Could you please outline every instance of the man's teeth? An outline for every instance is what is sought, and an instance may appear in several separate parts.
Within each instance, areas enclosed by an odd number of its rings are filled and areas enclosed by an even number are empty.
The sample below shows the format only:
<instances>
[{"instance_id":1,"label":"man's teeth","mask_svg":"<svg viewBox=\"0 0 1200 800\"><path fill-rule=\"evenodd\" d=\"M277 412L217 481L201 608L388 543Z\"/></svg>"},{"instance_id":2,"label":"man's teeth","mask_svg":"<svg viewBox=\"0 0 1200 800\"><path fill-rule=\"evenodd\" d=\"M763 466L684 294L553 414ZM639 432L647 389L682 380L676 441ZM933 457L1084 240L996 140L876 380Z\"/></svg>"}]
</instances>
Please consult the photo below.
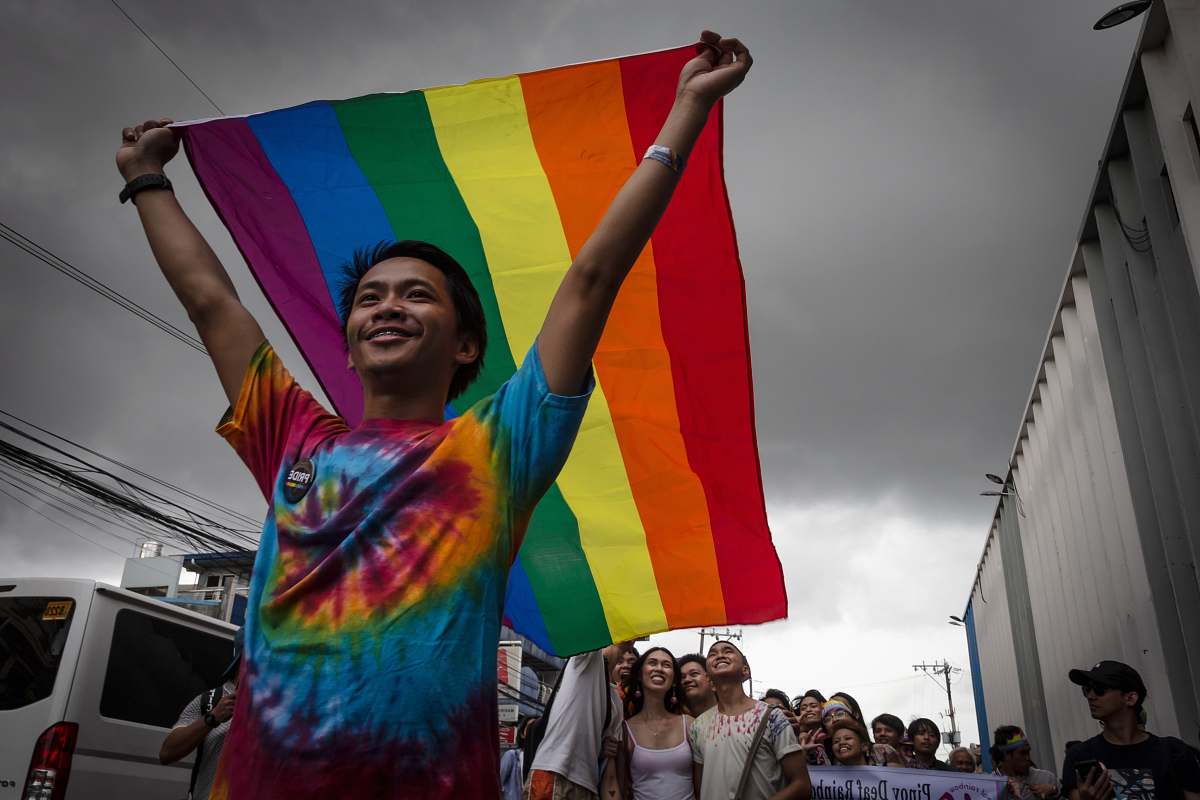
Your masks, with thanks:
<instances>
[{"instance_id":1,"label":"man's teeth","mask_svg":"<svg viewBox=\"0 0 1200 800\"><path fill-rule=\"evenodd\" d=\"M382 329L372 333L367 339L374 339L385 336L407 337L411 335L403 331L396 329Z\"/></svg>"}]
</instances>

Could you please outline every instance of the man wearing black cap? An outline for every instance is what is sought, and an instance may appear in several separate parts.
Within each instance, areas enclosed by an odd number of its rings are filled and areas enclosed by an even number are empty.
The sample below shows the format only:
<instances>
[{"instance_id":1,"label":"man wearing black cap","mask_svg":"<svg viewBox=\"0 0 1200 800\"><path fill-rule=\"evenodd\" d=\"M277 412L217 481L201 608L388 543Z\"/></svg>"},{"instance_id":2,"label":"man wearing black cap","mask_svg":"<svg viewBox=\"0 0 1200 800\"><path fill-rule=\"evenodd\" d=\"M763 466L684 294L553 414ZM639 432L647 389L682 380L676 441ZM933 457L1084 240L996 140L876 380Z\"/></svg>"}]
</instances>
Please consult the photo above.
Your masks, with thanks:
<instances>
[{"instance_id":1,"label":"man wearing black cap","mask_svg":"<svg viewBox=\"0 0 1200 800\"><path fill-rule=\"evenodd\" d=\"M1065 758L1062 774L1062 789L1074 800L1092 800L1096 798L1147 798L1200 800L1200 762L1185 743L1175 737L1159 737L1146 732L1143 705L1147 692L1140 675L1131 667L1120 662L1105 660L1087 670L1071 669L1068 679L1082 688L1092 716L1104 727L1100 734L1071 748Z\"/></svg>"},{"instance_id":2,"label":"man wearing black cap","mask_svg":"<svg viewBox=\"0 0 1200 800\"><path fill-rule=\"evenodd\" d=\"M191 782L188 797L192 800L207 800L214 780L221 753L234 711L244 632L239 628L234 637L233 658L219 680L219 686L197 696L185 707L175 725L162 744L159 755L161 764L171 764L196 751L196 757L191 774Z\"/></svg>"}]
</instances>

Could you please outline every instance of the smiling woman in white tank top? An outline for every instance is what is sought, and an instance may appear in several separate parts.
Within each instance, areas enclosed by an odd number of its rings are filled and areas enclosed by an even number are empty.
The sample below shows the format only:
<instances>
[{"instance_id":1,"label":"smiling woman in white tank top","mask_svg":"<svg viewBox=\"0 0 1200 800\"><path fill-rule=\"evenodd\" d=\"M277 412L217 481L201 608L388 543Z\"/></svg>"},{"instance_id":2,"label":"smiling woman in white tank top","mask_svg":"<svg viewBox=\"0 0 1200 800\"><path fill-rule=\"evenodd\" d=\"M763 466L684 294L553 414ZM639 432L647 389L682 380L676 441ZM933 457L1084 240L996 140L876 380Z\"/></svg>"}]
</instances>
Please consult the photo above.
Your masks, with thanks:
<instances>
[{"instance_id":1,"label":"smiling woman in white tank top","mask_svg":"<svg viewBox=\"0 0 1200 800\"><path fill-rule=\"evenodd\" d=\"M669 650L655 646L641 655L623 686L627 718L623 730L623 740L618 757L618 771L624 800L694 800L692 752L687 735L692 718L680 712L684 707L678 664Z\"/></svg>"}]
</instances>

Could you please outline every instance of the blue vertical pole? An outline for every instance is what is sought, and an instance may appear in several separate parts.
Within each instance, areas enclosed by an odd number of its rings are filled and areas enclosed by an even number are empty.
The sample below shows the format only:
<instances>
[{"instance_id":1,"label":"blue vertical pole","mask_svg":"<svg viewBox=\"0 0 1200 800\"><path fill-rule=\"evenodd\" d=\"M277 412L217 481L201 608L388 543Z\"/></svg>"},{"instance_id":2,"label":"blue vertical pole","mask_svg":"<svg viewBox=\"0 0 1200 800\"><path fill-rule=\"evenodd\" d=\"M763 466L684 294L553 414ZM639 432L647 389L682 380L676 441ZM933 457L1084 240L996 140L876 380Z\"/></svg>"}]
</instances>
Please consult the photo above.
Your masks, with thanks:
<instances>
[{"instance_id":1,"label":"blue vertical pole","mask_svg":"<svg viewBox=\"0 0 1200 800\"><path fill-rule=\"evenodd\" d=\"M990 751L990 729L988 725L977 640L972 602L967 608L964 618L972 680L973 693L980 740L982 768L983 772L990 773L993 769Z\"/></svg>"}]
</instances>

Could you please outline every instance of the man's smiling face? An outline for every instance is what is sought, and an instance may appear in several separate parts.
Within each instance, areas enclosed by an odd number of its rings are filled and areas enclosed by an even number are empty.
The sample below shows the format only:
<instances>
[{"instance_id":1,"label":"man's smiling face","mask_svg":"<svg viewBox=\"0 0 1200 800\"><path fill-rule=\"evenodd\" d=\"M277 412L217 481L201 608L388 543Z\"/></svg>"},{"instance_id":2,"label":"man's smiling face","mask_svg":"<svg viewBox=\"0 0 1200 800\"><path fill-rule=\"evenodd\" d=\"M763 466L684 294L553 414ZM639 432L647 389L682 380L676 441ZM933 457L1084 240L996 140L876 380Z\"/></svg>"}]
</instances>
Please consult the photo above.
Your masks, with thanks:
<instances>
[{"instance_id":1,"label":"man's smiling face","mask_svg":"<svg viewBox=\"0 0 1200 800\"><path fill-rule=\"evenodd\" d=\"M638 654L633 650L627 650L620 655L615 672L619 683L625 682L628 678L638 658Z\"/></svg>"},{"instance_id":2,"label":"man's smiling face","mask_svg":"<svg viewBox=\"0 0 1200 800\"><path fill-rule=\"evenodd\" d=\"M681 686L688 701L692 702L702 700L712 693L712 685L704 668L694 661L690 661L681 667Z\"/></svg>"},{"instance_id":3,"label":"man's smiling face","mask_svg":"<svg viewBox=\"0 0 1200 800\"><path fill-rule=\"evenodd\" d=\"M461 334L446 277L437 267L417 258L402 257L381 261L364 274L358 284L345 329L351 365L362 378L394 375L399 381L419 378L424 381L440 380L448 385L459 365L473 361L479 355L476 343Z\"/></svg>"},{"instance_id":4,"label":"man's smiling face","mask_svg":"<svg viewBox=\"0 0 1200 800\"><path fill-rule=\"evenodd\" d=\"M749 676L749 668L744 656L732 643L724 641L718 641L711 646L706 659L707 673L714 682L723 679L739 679L744 682Z\"/></svg>"}]
</instances>

